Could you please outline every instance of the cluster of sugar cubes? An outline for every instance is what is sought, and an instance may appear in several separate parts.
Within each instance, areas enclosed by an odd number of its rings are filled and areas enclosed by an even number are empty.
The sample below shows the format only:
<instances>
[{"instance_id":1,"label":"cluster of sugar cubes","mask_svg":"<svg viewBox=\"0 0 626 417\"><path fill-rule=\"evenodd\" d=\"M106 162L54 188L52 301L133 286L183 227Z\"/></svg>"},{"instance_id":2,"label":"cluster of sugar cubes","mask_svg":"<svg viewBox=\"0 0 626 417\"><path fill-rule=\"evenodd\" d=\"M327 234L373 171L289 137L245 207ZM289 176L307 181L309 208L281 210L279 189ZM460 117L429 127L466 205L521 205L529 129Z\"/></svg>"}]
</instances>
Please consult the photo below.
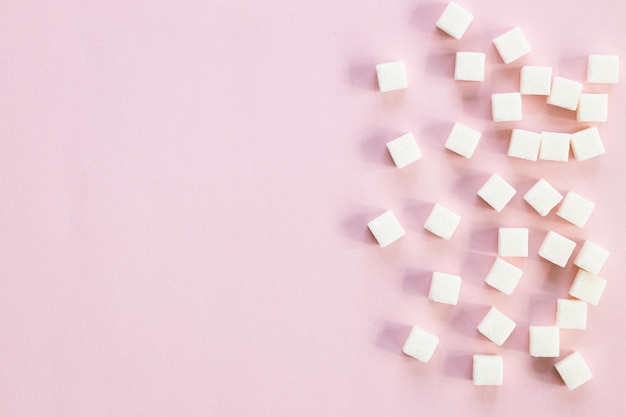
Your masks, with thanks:
<instances>
[{"instance_id":1,"label":"cluster of sugar cubes","mask_svg":"<svg viewBox=\"0 0 626 417\"><path fill-rule=\"evenodd\" d=\"M609 251L587 239L572 262L578 269L569 291L570 299L557 299L555 326L529 325L529 354L533 357L556 358L560 357L560 329L587 329L587 304L597 305L605 289L606 280L598 276L609 255ZM578 122L607 122L608 94L583 93L583 83L553 75L551 66L523 66L520 71L520 92L494 93L491 98L493 122L519 121L523 119L522 95L546 96L548 104L576 112ZM593 125L571 133L512 129L507 156L526 160L567 161L571 149L576 160L581 161L602 155L605 151L598 129ZM524 201L543 218L559 205L555 215L580 228L585 226L595 207L592 201L571 190L564 196L546 180L541 177L523 196ZM508 295L513 293L523 274L523 270L502 258L528 257L528 229L523 227L499 227L497 256L485 279L486 284ZM548 231L538 250L538 256L560 267L565 267L574 253L576 242L554 231ZM502 346L516 327L516 322L492 306L477 327L477 331L497 345ZM458 275L435 271L432 275L428 298L434 302L456 306L463 280ZM504 178L494 173L477 192L478 196L497 212L502 211L518 192ZM567 387L572 390L590 380L593 376L580 352L575 352L553 364ZM473 381L475 385L501 385L503 381L503 356L476 354L473 358ZM532 51L520 27L516 27L494 39L493 43L504 63L509 64ZM485 52L458 51L456 55L454 80L480 82L485 80ZM455 122L445 142L445 148L465 158L471 158L479 143L482 132ZM428 363L440 342L437 336L414 325L403 347L403 353ZM613 84L618 82L619 57L612 55L588 55L587 82ZM451 239L461 219L458 214L436 202L424 225L426 230L445 240ZM435 25L456 40L461 38L473 20L472 13L451 1ZM387 143L388 152L397 168L404 168L422 158L422 153L414 136L409 132ZM381 247L385 247L405 235L404 228L389 209L368 223L369 229ZM405 64L402 60L376 65L376 72L381 93L408 88Z\"/></svg>"}]
</instances>

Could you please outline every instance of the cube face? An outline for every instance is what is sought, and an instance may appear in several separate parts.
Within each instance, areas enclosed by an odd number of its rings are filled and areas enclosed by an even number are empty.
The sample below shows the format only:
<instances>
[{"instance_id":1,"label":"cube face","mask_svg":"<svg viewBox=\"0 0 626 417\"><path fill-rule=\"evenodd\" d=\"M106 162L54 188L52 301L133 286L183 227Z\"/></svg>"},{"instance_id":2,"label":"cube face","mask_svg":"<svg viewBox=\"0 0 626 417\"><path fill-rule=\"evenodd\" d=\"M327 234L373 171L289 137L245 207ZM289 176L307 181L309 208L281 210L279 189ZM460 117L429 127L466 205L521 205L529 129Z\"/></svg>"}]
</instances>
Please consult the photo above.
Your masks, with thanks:
<instances>
[{"instance_id":1,"label":"cube face","mask_svg":"<svg viewBox=\"0 0 626 417\"><path fill-rule=\"evenodd\" d=\"M539 256L560 267L565 267L574 250L576 243L555 232L549 231L539 249Z\"/></svg>"},{"instance_id":2,"label":"cube face","mask_svg":"<svg viewBox=\"0 0 626 417\"><path fill-rule=\"evenodd\" d=\"M445 144L446 148L466 158L471 158L477 146L481 136L481 133L460 123L455 123L449 135Z\"/></svg>"},{"instance_id":3,"label":"cube face","mask_svg":"<svg viewBox=\"0 0 626 417\"><path fill-rule=\"evenodd\" d=\"M390 209L373 220L368 223L368 227L381 247L385 247L397 240L406 234L404 230Z\"/></svg>"},{"instance_id":4,"label":"cube face","mask_svg":"<svg viewBox=\"0 0 626 417\"><path fill-rule=\"evenodd\" d=\"M594 275L597 275L609 257L610 252L598 245L588 240L586 240L578 254L574 260L574 265L575 265L584 270L589 272Z\"/></svg>"},{"instance_id":5,"label":"cube face","mask_svg":"<svg viewBox=\"0 0 626 417\"><path fill-rule=\"evenodd\" d=\"M478 331L497 345L500 346L506 341L516 326L515 322L506 316L494 307L492 307L477 327Z\"/></svg>"},{"instance_id":6,"label":"cube face","mask_svg":"<svg viewBox=\"0 0 626 417\"><path fill-rule=\"evenodd\" d=\"M558 357L560 353L560 335L558 327L548 326L529 326L529 352L532 357Z\"/></svg>"},{"instance_id":7,"label":"cube face","mask_svg":"<svg viewBox=\"0 0 626 417\"><path fill-rule=\"evenodd\" d=\"M432 276L430 289L428 298L433 301L444 304L455 305L457 304L462 280L459 276L438 272L434 272Z\"/></svg>"},{"instance_id":8,"label":"cube face","mask_svg":"<svg viewBox=\"0 0 626 417\"><path fill-rule=\"evenodd\" d=\"M592 305L597 305L599 302L604 292L607 282L606 280L581 269L577 273L568 294Z\"/></svg>"},{"instance_id":9,"label":"cube face","mask_svg":"<svg viewBox=\"0 0 626 417\"><path fill-rule=\"evenodd\" d=\"M539 153L539 159L544 160L565 162L569 160L569 157L571 134L552 132L541 132L541 145Z\"/></svg>"},{"instance_id":10,"label":"cube face","mask_svg":"<svg viewBox=\"0 0 626 417\"><path fill-rule=\"evenodd\" d=\"M380 92L388 92L408 88L408 83L404 61L400 60L398 61L390 62L376 65L376 69L379 87Z\"/></svg>"},{"instance_id":11,"label":"cube face","mask_svg":"<svg viewBox=\"0 0 626 417\"><path fill-rule=\"evenodd\" d=\"M484 81L485 69L485 53L469 52L457 52L456 56L454 80L463 81L476 81L480 82Z\"/></svg>"},{"instance_id":12,"label":"cube face","mask_svg":"<svg viewBox=\"0 0 626 417\"><path fill-rule=\"evenodd\" d=\"M528 66L523 66L520 75L520 90L521 94L532 95L541 95L546 96L550 95L552 78L552 67Z\"/></svg>"},{"instance_id":13,"label":"cube face","mask_svg":"<svg viewBox=\"0 0 626 417\"><path fill-rule=\"evenodd\" d=\"M427 363L431 358L439 342L439 338L436 336L414 325L402 349L404 353L422 362Z\"/></svg>"},{"instance_id":14,"label":"cube face","mask_svg":"<svg viewBox=\"0 0 626 417\"><path fill-rule=\"evenodd\" d=\"M488 204L498 212L500 212L516 194L516 190L497 174L493 174L483 186L479 190L477 194L480 197Z\"/></svg>"},{"instance_id":15,"label":"cube face","mask_svg":"<svg viewBox=\"0 0 626 417\"><path fill-rule=\"evenodd\" d=\"M460 216L448 209L436 203L431 212L424 225L424 228L434 234L448 241L452 236L461 219Z\"/></svg>"},{"instance_id":16,"label":"cube face","mask_svg":"<svg viewBox=\"0 0 626 417\"><path fill-rule=\"evenodd\" d=\"M498 233L498 255L504 257L528 257L528 228L522 228L500 227Z\"/></svg>"},{"instance_id":17,"label":"cube face","mask_svg":"<svg viewBox=\"0 0 626 417\"><path fill-rule=\"evenodd\" d=\"M454 2L450 2L436 23L437 27L455 39L460 39L468 28L474 17L472 13L460 6Z\"/></svg>"},{"instance_id":18,"label":"cube face","mask_svg":"<svg viewBox=\"0 0 626 417\"><path fill-rule=\"evenodd\" d=\"M581 83L561 77L554 77L551 88L551 92L546 103L574 111L577 109L580 97L583 87Z\"/></svg>"},{"instance_id":19,"label":"cube face","mask_svg":"<svg viewBox=\"0 0 626 417\"><path fill-rule=\"evenodd\" d=\"M593 375L581 354L579 352L575 352L555 364L555 367L566 385L568 389L572 390L579 387L593 378Z\"/></svg>"},{"instance_id":20,"label":"cube face","mask_svg":"<svg viewBox=\"0 0 626 417\"><path fill-rule=\"evenodd\" d=\"M402 168L422 158L422 153L412 133L407 133L387 143L387 148L395 164L398 168Z\"/></svg>"},{"instance_id":21,"label":"cube face","mask_svg":"<svg viewBox=\"0 0 626 417\"><path fill-rule=\"evenodd\" d=\"M606 122L608 118L608 94L581 94L577 111L577 120L583 122Z\"/></svg>"},{"instance_id":22,"label":"cube face","mask_svg":"<svg viewBox=\"0 0 626 417\"><path fill-rule=\"evenodd\" d=\"M511 295L516 287L523 273L523 271L515 266L499 258L497 258L486 277L485 282L492 287L508 295Z\"/></svg>"},{"instance_id":23,"label":"cube face","mask_svg":"<svg viewBox=\"0 0 626 417\"><path fill-rule=\"evenodd\" d=\"M585 226L595 207L595 203L585 198L574 192L569 191L563 200L556 214L565 220L581 228Z\"/></svg>"},{"instance_id":24,"label":"cube face","mask_svg":"<svg viewBox=\"0 0 626 417\"><path fill-rule=\"evenodd\" d=\"M522 31L519 27L516 27L494 39L493 42L498 52L505 64L512 62L531 52L531 48L526 39Z\"/></svg>"},{"instance_id":25,"label":"cube face","mask_svg":"<svg viewBox=\"0 0 626 417\"><path fill-rule=\"evenodd\" d=\"M587 303L581 300L561 299L557 299L557 307L556 326L562 329L586 329L587 317Z\"/></svg>"},{"instance_id":26,"label":"cube face","mask_svg":"<svg viewBox=\"0 0 626 417\"><path fill-rule=\"evenodd\" d=\"M537 161L541 142L541 134L539 133L529 131L520 129L513 129L507 154L508 156L533 161Z\"/></svg>"},{"instance_id":27,"label":"cube face","mask_svg":"<svg viewBox=\"0 0 626 417\"><path fill-rule=\"evenodd\" d=\"M577 132L573 133L571 137L571 142L572 150L577 161L581 161L602 155L605 151L598 129L595 127L590 127Z\"/></svg>"},{"instance_id":28,"label":"cube face","mask_svg":"<svg viewBox=\"0 0 626 417\"><path fill-rule=\"evenodd\" d=\"M477 386L498 386L503 384L503 358L499 355L473 355L473 383Z\"/></svg>"},{"instance_id":29,"label":"cube face","mask_svg":"<svg viewBox=\"0 0 626 417\"><path fill-rule=\"evenodd\" d=\"M614 84L618 83L619 75L619 57L616 55L590 55L588 59L587 74L587 83L599 83Z\"/></svg>"},{"instance_id":30,"label":"cube face","mask_svg":"<svg viewBox=\"0 0 626 417\"><path fill-rule=\"evenodd\" d=\"M539 213L543 218L564 198L556 189L543 179L540 179L524 196L524 200Z\"/></svg>"},{"instance_id":31,"label":"cube face","mask_svg":"<svg viewBox=\"0 0 626 417\"><path fill-rule=\"evenodd\" d=\"M494 122L518 121L522 119L522 102L520 93L501 93L497 94L492 94L492 117Z\"/></svg>"}]
</instances>

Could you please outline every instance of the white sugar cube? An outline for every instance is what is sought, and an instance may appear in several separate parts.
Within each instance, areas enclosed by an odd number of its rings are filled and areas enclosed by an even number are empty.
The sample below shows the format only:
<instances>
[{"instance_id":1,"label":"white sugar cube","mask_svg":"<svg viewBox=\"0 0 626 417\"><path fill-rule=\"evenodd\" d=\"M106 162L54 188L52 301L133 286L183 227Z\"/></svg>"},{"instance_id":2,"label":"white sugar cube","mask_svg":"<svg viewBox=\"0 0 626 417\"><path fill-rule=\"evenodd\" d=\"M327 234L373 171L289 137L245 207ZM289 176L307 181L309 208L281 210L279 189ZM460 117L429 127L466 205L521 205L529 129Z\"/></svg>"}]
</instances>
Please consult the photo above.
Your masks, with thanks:
<instances>
[{"instance_id":1,"label":"white sugar cube","mask_svg":"<svg viewBox=\"0 0 626 417\"><path fill-rule=\"evenodd\" d=\"M424 228L434 234L446 240L449 240L453 234L460 221L461 217L450 210L438 204L435 204L424 225Z\"/></svg>"},{"instance_id":2,"label":"white sugar cube","mask_svg":"<svg viewBox=\"0 0 626 417\"><path fill-rule=\"evenodd\" d=\"M596 204L574 192L570 191L566 195L561 204L556 214L565 220L581 228L585 226Z\"/></svg>"},{"instance_id":3,"label":"white sugar cube","mask_svg":"<svg viewBox=\"0 0 626 417\"><path fill-rule=\"evenodd\" d=\"M540 179L524 196L524 200L532 207L544 218L564 197L551 185L545 179Z\"/></svg>"},{"instance_id":4,"label":"white sugar cube","mask_svg":"<svg viewBox=\"0 0 626 417\"><path fill-rule=\"evenodd\" d=\"M380 92L388 92L407 88L408 84L404 60L397 61L391 62L376 65L376 69L379 87Z\"/></svg>"},{"instance_id":5,"label":"white sugar cube","mask_svg":"<svg viewBox=\"0 0 626 417\"><path fill-rule=\"evenodd\" d=\"M564 329L586 329L587 315L587 303L581 300L563 299L557 299L557 308L556 323L557 327Z\"/></svg>"},{"instance_id":6,"label":"white sugar cube","mask_svg":"<svg viewBox=\"0 0 626 417\"><path fill-rule=\"evenodd\" d=\"M492 287L508 295L512 294L518 283L523 273L521 269L497 257L489 272L486 277L485 282Z\"/></svg>"},{"instance_id":7,"label":"white sugar cube","mask_svg":"<svg viewBox=\"0 0 626 417\"><path fill-rule=\"evenodd\" d=\"M520 90L521 94L532 95L539 95L548 96L551 90L552 74L552 67L528 66L523 66L520 75Z\"/></svg>"},{"instance_id":8,"label":"white sugar cube","mask_svg":"<svg viewBox=\"0 0 626 417\"><path fill-rule=\"evenodd\" d=\"M457 304L462 280L459 276L440 272L433 272L431 282L428 298L433 301L446 304L455 305Z\"/></svg>"},{"instance_id":9,"label":"white sugar cube","mask_svg":"<svg viewBox=\"0 0 626 417\"><path fill-rule=\"evenodd\" d=\"M558 357L560 353L560 333L558 327L548 326L529 326L529 352L532 357Z\"/></svg>"},{"instance_id":10,"label":"white sugar cube","mask_svg":"<svg viewBox=\"0 0 626 417\"><path fill-rule=\"evenodd\" d=\"M516 326L515 322L502 313L493 306L479 324L477 328L479 332L496 344L500 346L504 343L513 331Z\"/></svg>"},{"instance_id":11,"label":"white sugar cube","mask_svg":"<svg viewBox=\"0 0 626 417\"><path fill-rule=\"evenodd\" d=\"M513 157L533 161L537 161L541 142L541 134L539 133L529 131L520 129L513 129L512 132L507 155Z\"/></svg>"},{"instance_id":12,"label":"white sugar cube","mask_svg":"<svg viewBox=\"0 0 626 417\"><path fill-rule=\"evenodd\" d=\"M474 17L472 13L460 6L454 2L450 2L436 23L437 27L455 39L460 39L468 28Z\"/></svg>"},{"instance_id":13,"label":"white sugar cube","mask_svg":"<svg viewBox=\"0 0 626 417\"><path fill-rule=\"evenodd\" d=\"M587 83L598 83L617 84L619 77L619 57L616 55L589 55L587 70Z\"/></svg>"},{"instance_id":14,"label":"white sugar cube","mask_svg":"<svg viewBox=\"0 0 626 417\"><path fill-rule=\"evenodd\" d=\"M575 352L555 364L555 367L566 385L568 389L572 390L582 385L592 379L593 375L581 354L579 352Z\"/></svg>"},{"instance_id":15,"label":"white sugar cube","mask_svg":"<svg viewBox=\"0 0 626 417\"><path fill-rule=\"evenodd\" d=\"M516 193L516 190L497 174L493 174L479 190L477 194L487 203L499 213L513 197Z\"/></svg>"},{"instance_id":16,"label":"white sugar cube","mask_svg":"<svg viewBox=\"0 0 626 417\"><path fill-rule=\"evenodd\" d=\"M458 154L467 158L471 158L477 146L481 136L481 133L460 123L455 123L449 135L445 144L446 148Z\"/></svg>"},{"instance_id":17,"label":"white sugar cube","mask_svg":"<svg viewBox=\"0 0 626 417\"><path fill-rule=\"evenodd\" d=\"M572 284L569 291L569 295L596 306L599 302L603 294L606 287L607 281L603 278L594 275L586 271L579 269Z\"/></svg>"},{"instance_id":18,"label":"white sugar cube","mask_svg":"<svg viewBox=\"0 0 626 417\"><path fill-rule=\"evenodd\" d=\"M505 257L528 257L528 228L504 227L500 227L498 233L498 255Z\"/></svg>"},{"instance_id":19,"label":"white sugar cube","mask_svg":"<svg viewBox=\"0 0 626 417\"><path fill-rule=\"evenodd\" d=\"M428 362L431 358L439 342L439 338L436 336L414 325L402 349L404 353L422 362Z\"/></svg>"},{"instance_id":20,"label":"white sugar cube","mask_svg":"<svg viewBox=\"0 0 626 417\"><path fill-rule=\"evenodd\" d=\"M588 240L586 240L574 260L574 265L578 266L578 267L595 275L598 274L608 258L610 252L602 247Z\"/></svg>"},{"instance_id":21,"label":"white sugar cube","mask_svg":"<svg viewBox=\"0 0 626 417\"><path fill-rule=\"evenodd\" d=\"M566 133L550 132L541 132L541 145L539 153L539 159L543 160L558 161L565 162L569 160L570 145L571 135Z\"/></svg>"},{"instance_id":22,"label":"white sugar cube","mask_svg":"<svg viewBox=\"0 0 626 417\"><path fill-rule=\"evenodd\" d=\"M494 39L493 42L497 50L505 64L512 62L531 52L531 48L526 39L522 31L519 27L516 27Z\"/></svg>"},{"instance_id":23,"label":"white sugar cube","mask_svg":"<svg viewBox=\"0 0 626 417\"><path fill-rule=\"evenodd\" d=\"M462 81L484 81L485 69L485 54L476 52L457 52L456 55L454 79Z\"/></svg>"},{"instance_id":24,"label":"white sugar cube","mask_svg":"<svg viewBox=\"0 0 626 417\"><path fill-rule=\"evenodd\" d=\"M492 94L492 117L494 122L517 121L522 120L522 102L520 93L500 93L496 94Z\"/></svg>"},{"instance_id":25,"label":"white sugar cube","mask_svg":"<svg viewBox=\"0 0 626 417\"><path fill-rule=\"evenodd\" d=\"M576 132L571 135L571 146L576 160L580 161L589 159L601 155L605 153L605 149L602 142L598 129L594 126Z\"/></svg>"},{"instance_id":26,"label":"white sugar cube","mask_svg":"<svg viewBox=\"0 0 626 417\"><path fill-rule=\"evenodd\" d=\"M373 220L368 223L369 228L381 247L385 247L392 243L406 234L404 230L390 209Z\"/></svg>"},{"instance_id":27,"label":"white sugar cube","mask_svg":"<svg viewBox=\"0 0 626 417\"><path fill-rule=\"evenodd\" d=\"M570 110L577 110L578 105L583 86L581 83L568 79L560 77L554 77L551 88L551 92L547 100L548 104L564 108Z\"/></svg>"},{"instance_id":28,"label":"white sugar cube","mask_svg":"<svg viewBox=\"0 0 626 417\"><path fill-rule=\"evenodd\" d=\"M576 245L575 242L555 232L551 231L547 233L547 234L538 251L539 256L563 268L567 263Z\"/></svg>"},{"instance_id":29,"label":"white sugar cube","mask_svg":"<svg viewBox=\"0 0 626 417\"><path fill-rule=\"evenodd\" d=\"M608 118L608 94L581 94L577 111L577 121L584 122L606 122Z\"/></svg>"},{"instance_id":30,"label":"white sugar cube","mask_svg":"<svg viewBox=\"0 0 626 417\"><path fill-rule=\"evenodd\" d=\"M500 386L503 382L503 360L501 355L473 355L473 383L477 386Z\"/></svg>"},{"instance_id":31,"label":"white sugar cube","mask_svg":"<svg viewBox=\"0 0 626 417\"><path fill-rule=\"evenodd\" d=\"M388 150L395 164L398 168L402 168L422 158L422 153L412 133L407 133L387 143Z\"/></svg>"}]
</instances>

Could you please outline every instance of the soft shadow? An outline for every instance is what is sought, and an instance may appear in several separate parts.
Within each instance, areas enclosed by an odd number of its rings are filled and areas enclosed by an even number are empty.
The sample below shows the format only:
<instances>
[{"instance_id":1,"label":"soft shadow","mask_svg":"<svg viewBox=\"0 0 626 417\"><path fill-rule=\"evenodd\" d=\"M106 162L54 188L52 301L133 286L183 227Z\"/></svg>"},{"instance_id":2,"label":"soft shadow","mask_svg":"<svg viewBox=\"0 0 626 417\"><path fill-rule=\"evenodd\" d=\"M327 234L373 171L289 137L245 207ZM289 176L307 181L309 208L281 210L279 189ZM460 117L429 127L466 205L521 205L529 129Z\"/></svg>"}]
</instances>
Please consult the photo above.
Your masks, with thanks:
<instances>
[{"instance_id":1,"label":"soft shadow","mask_svg":"<svg viewBox=\"0 0 626 417\"><path fill-rule=\"evenodd\" d=\"M343 219L341 223L342 228L347 235L351 238L366 244L377 244L376 240L368 228L367 223L383 213L384 210L372 208L368 207Z\"/></svg>"},{"instance_id":2,"label":"soft shadow","mask_svg":"<svg viewBox=\"0 0 626 417\"><path fill-rule=\"evenodd\" d=\"M425 63L426 67L425 69L427 74L445 78L453 81L459 83L458 81L454 81L454 73L456 54L455 52L439 52L437 53L429 53L426 58ZM462 84L478 84L468 82Z\"/></svg>"},{"instance_id":3,"label":"soft shadow","mask_svg":"<svg viewBox=\"0 0 626 417\"><path fill-rule=\"evenodd\" d=\"M434 205L433 203L421 200L412 199L408 199L403 208L403 223L404 227L410 230L422 230L427 218L432 210Z\"/></svg>"},{"instance_id":4,"label":"soft shadow","mask_svg":"<svg viewBox=\"0 0 626 417\"><path fill-rule=\"evenodd\" d=\"M414 294L426 297L428 296L430 288L430 283L432 275L432 271L425 270L421 269L414 269L412 268L407 270L404 276L403 283L403 291L410 294Z\"/></svg>"},{"instance_id":5,"label":"soft shadow","mask_svg":"<svg viewBox=\"0 0 626 417\"><path fill-rule=\"evenodd\" d=\"M442 150L447 139L452 129L454 123L446 121L440 121L442 122L433 123L425 125L419 132L419 136L423 143L430 148L438 151Z\"/></svg>"},{"instance_id":6,"label":"soft shadow","mask_svg":"<svg viewBox=\"0 0 626 417\"><path fill-rule=\"evenodd\" d=\"M482 149L497 155L507 155L512 130L511 127L506 127L499 125L499 126L484 132L481 139L482 145Z\"/></svg>"},{"instance_id":7,"label":"soft shadow","mask_svg":"<svg viewBox=\"0 0 626 417\"><path fill-rule=\"evenodd\" d=\"M553 325L556 315L556 296L552 294L534 294L529 296L527 317L529 318L529 322L535 325Z\"/></svg>"},{"instance_id":8,"label":"soft shadow","mask_svg":"<svg viewBox=\"0 0 626 417\"><path fill-rule=\"evenodd\" d=\"M489 310L489 306L471 303L458 303L455 313L450 322L452 327L464 335L473 338L478 338L479 334L477 330L477 326Z\"/></svg>"},{"instance_id":9,"label":"soft shadow","mask_svg":"<svg viewBox=\"0 0 626 417\"><path fill-rule=\"evenodd\" d=\"M531 364L530 368L535 376L538 380L544 383L559 385L563 384L562 380L556 369L553 365L560 359L556 358L538 358L530 357ZM560 356L564 357L563 355Z\"/></svg>"},{"instance_id":10,"label":"soft shadow","mask_svg":"<svg viewBox=\"0 0 626 417\"><path fill-rule=\"evenodd\" d=\"M363 139L360 145L360 149L365 158L369 162L391 167L395 167L394 163L387 149L386 143L402 135L402 132L386 129L376 129Z\"/></svg>"},{"instance_id":11,"label":"soft shadow","mask_svg":"<svg viewBox=\"0 0 626 417\"><path fill-rule=\"evenodd\" d=\"M440 3L430 3L417 6L414 10L411 16L411 24L416 27L421 31L427 33L432 33L437 32L441 39L442 40L448 39L455 40L437 28L435 24L445 9L445 4L438 2Z\"/></svg>"},{"instance_id":12,"label":"soft shadow","mask_svg":"<svg viewBox=\"0 0 626 417\"><path fill-rule=\"evenodd\" d=\"M494 210L476 194L489 178L489 174L477 171L470 171L453 184L453 191L455 196L465 203L472 206L479 205Z\"/></svg>"},{"instance_id":13,"label":"soft shadow","mask_svg":"<svg viewBox=\"0 0 626 417\"><path fill-rule=\"evenodd\" d=\"M412 327L406 324L388 321L384 323L383 328L379 334L375 343L377 347L397 355L403 355L402 348L410 332Z\"/></svg>"},{"instance_id":14,"label":"soft shadow","mask_svg":"<svg viewBox=\"0 0 626 417\"><path fill-rule=\"evenodd\" d=\"M498 250L498 227L491 225L486 225L474 224L470 232L470 236L471 240L470 245L470 250L478 252L496 255Z\"/></svg>"},{"instance_id":15,"label":"soft shadow","mask_svg":"<svg viewBox=\"0 0 626 417\"><path fill-rule=\"evenodd\" d=\"M503 346L504 348L522 352L529 352L529 327L527 323L522 323L516 322L516 326L515 328L509 337L504 343Z\"/></svg>"},{"instance_id":16,"label":"soft shadow","mask_svg":"<svg viewBox=\"0 0 626 417\"><path fill-rule=\"evenodd\" d=\"M351 64L348 69L348 82L352 87L362 89L373 91L377 91L379 90L376 72L376 65L380 63L372 61L364 61Z\"/></svg>"},{"instance_id":17,"label":"soft shadow","mask_svg":"<svg viewBox=\"0 0 626 417\"><path fill-rule=\"evenodd\" d=\"M446 355L444 363L444 376L465 380L472 380L473 354L466 351L448 351Z\"/></svg>"},{"instance_id":18,"label":"soft shadow","mask_svg":"<svg viewBox=\"0 0 626 417\"><path fill-rule=\"evenodd\" d=\"M468 282L475 286L482 287L486 287L485 278L490 270L496 258L495 256L476 253L469 253L461 269L462 277L464 282Z\"/></svg>"}]
</instances>

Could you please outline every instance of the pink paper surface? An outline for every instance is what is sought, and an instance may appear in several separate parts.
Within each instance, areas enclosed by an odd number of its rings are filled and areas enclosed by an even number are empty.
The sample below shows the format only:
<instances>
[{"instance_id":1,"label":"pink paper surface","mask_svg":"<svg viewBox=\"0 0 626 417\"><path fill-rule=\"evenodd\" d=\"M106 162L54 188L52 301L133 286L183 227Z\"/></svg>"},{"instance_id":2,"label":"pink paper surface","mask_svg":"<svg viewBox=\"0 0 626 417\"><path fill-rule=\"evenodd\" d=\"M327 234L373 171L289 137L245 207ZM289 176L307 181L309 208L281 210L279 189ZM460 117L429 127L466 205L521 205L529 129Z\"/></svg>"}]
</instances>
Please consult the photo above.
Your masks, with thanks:
<instances>
[{"instance_id":1,"label":"pink paper surface","mask_svg":"<svg viewBox=\"0 0 626 417\"><path fill-rule=\"evenodd\" d=\"M625 2L617 1L468 0L461 3L476 15L464 37L457 41L434 29L444 1L236 1L6 0L0 6L0 233L0 416L188 416L619 416L626 403L624 297L624 225L626 77L616 86L585 86L586 91L610 92L609 123L599 124L607 154L585 162L554 163L514 160L505 156L511 127L572 132L580 128L573 113L546 105L544 97L523 97L523 122L495 124L490 120L490 94L518 90L521 65L552 65L554 74L585 82L588 53L626 54ZM528 356L528 325L553 325L557 298L565 297L575 271L571 263L563 270L537 258L537 249L547 230L556 230L580 243L588 238L613 252L601 274L610 282L598 307L590 307L587 331L562 331L562 355L580 350L596 377L576 391L567 390L552 367L555 360ZM498 225L530 227L530 258L512 261L524 268L524 277L511 297L486 287L483 280L495 256ZM571 189L598 203L586 228L578 229L552 214L542 219L522 200L523 193L542 176L563 193ZM492 304L519 323L511 338L500 349L475 331L476 325ZM500 353L505 358L503 387L474 387L471 380L471 354ZM458 306L437 305L427 300L430 273L435 270L458 274L464 279ZM428 365L401 354L401 347L413 323L438 335L442 341ZM503 65L490 40L516 25L522 28L534 52L509 65ZM455 51L485 51L488 69L485 83L462 83L452 80ZM476 190L495 171L519 191L511 204L498 214L476 197ZM468 160L444 150L444 140L456 120L484 133L474 157ZM435 201L459 213L463 219L451 241L436 238L421 227ZM424 159L402 170L394 168L384 143L410 130L423 149ZM408 235L383 250L376 245L365 223L392 208ZM374 65L397 59L406 60L410 87L403 92L378 93Z\"/></svg>"}]
</instances>

